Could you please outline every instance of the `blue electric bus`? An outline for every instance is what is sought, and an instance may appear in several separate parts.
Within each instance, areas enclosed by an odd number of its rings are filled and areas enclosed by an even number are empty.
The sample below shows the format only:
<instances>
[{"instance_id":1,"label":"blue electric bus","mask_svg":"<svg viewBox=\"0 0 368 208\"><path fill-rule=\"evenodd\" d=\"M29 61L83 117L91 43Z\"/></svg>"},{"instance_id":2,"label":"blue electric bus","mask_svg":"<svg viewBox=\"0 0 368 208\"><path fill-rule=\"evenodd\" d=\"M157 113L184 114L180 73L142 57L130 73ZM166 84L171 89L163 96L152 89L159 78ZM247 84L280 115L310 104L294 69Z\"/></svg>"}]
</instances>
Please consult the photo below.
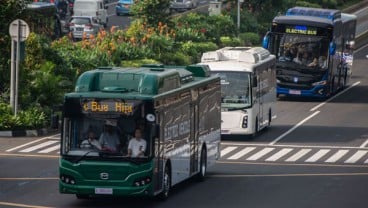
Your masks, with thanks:
<instances>
[{"instance_id":1,"label":"blue electric bus","mask_svg":"<svg viewBox=\"0 0 368 208\"><path fill-rule=\"evenodd\" d=\"M271 28L264 38L263 47L268 49L272 54L276 55L277 96L300 96L324 98L329 97L343 88L348 84L349 78L352 72L353 48L355 36L356 24L356 16L343 13L339 10L301 7L294 7L287 10L285 15L276 16L273 20Z\"/></svg>"}]
</instances>

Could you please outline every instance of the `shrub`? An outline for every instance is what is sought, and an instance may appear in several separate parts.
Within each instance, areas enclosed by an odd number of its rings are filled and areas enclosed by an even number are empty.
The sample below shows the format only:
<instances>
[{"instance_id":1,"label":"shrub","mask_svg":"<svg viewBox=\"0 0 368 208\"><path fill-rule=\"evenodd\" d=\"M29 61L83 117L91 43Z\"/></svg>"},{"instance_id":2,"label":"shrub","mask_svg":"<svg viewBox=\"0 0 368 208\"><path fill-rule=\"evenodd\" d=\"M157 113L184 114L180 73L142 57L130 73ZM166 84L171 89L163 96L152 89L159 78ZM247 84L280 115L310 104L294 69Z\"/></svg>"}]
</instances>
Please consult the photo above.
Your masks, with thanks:
<instances>
[{"instance_id":1,"label":"shrub","mask_svg":"<svg viewBox=\"0 0 368 208\"><path fill-rule=\"evenodd\" d=\"M256 46L261 44L261 40L258 34L257 33L247 32L245 33L243 33L239 34L240 41L242 42L242 45L249 46Z\"/></svg>"}]
</instances>

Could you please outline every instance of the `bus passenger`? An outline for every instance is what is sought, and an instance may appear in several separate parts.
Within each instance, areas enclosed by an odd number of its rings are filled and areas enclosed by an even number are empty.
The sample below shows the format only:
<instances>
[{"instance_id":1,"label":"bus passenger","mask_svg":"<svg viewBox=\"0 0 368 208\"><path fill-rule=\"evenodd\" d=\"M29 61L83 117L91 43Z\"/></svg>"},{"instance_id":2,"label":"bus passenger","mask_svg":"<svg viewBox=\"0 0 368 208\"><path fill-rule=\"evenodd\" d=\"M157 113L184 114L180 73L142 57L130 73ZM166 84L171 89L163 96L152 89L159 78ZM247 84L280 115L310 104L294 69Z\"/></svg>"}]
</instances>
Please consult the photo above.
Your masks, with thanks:
<instances>
[{"instance_id":1,"label":"bus passenger","mask_svg":"<svg viewBox=\"0 0 368 208\"><path fill-rule=\"evenodd\" d=\"M146 140L143 139L141 129L137 128L135 131L135 136L129 141L128 150L128 157L143 157L146 150L146 144L147 146Z\"/></svg>"},{"instance_id":2,"label":"bus passenger","mask_svg":"<svg viewBox=\"0 0 368 208\"><path fill-rule=\"evenodd\" d=\"M105 150L111 152L118 152L120 149L120 142L119 137L114 127L116 127L116 122L110 121L111 120L106 120L104 128L104 132L101 135L99 139L99 141L102 147L102 150Z\"/></svg>"},{"instance_id":3,"label":"bus passenger","mask_svg":"<svg viewBox=\"0 0 368 208\"><path fill-rule=\"evenodd\" d=\"M101 145L97 139L96 135L93 131L89 131L86 139L82 141L81 145L80 143L80 148L94 149L101 150Z\"/></svg>"}]
</instances>

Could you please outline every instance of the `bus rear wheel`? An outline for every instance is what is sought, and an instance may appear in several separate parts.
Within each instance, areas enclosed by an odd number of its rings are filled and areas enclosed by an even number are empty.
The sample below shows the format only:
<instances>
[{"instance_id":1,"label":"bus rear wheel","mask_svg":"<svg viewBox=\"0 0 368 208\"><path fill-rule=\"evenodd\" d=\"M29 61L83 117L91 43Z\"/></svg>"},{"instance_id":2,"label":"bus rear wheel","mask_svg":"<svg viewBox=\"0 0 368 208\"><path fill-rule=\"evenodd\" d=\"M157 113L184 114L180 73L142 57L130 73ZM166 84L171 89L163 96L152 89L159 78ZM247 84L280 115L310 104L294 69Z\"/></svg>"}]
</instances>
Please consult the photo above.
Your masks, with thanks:
<instances>
[{"instance_id":1,"label":"bus rear wheel","mask_svg":"<svg viewBox=\"0 0 368 208\"><path fill-rule=\"evenodd\" d=\"M204 146L201 151L200 162L200 169L198 175L197 174L198 181L204 181L207 173L207 152Z\"/></svg>"}]
</instances>

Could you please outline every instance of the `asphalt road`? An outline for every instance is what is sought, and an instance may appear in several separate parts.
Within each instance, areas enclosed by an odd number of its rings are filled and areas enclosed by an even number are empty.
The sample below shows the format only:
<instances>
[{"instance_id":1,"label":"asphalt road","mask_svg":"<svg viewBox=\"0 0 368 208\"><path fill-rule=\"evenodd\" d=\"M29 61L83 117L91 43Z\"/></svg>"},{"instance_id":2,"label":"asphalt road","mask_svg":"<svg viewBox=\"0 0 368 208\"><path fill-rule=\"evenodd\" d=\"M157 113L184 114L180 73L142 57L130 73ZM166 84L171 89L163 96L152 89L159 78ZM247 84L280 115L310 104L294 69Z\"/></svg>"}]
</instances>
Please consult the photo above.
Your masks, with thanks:
<instances>
[{"instance_id":1,"label":"asphalt road","mask_svg":"<svg viewBox=\"0 0 368 208\"><path fill-rule=\"evenodd\" d=\"M72 195L58 194L58 157L59 135L36 138L0 138L0 207L120 207L209 207L294 208L321 208L344 208L349 207L366 208L368 203L366 191L368 184L368 99L366 95L368 90L368 76L366 72L368 46L356 51L354 55L353 75L348 88L327 100L282 99L277 102L277 116L273 121L271 127L254 138L223 138L221 145L221 159L209 171L207 180L201 183L189 180L174 187L169 199L164 202L158 202L147 199L127 198L109 198L89 200L78 200Z\"/></svg>"}]
</instances>

